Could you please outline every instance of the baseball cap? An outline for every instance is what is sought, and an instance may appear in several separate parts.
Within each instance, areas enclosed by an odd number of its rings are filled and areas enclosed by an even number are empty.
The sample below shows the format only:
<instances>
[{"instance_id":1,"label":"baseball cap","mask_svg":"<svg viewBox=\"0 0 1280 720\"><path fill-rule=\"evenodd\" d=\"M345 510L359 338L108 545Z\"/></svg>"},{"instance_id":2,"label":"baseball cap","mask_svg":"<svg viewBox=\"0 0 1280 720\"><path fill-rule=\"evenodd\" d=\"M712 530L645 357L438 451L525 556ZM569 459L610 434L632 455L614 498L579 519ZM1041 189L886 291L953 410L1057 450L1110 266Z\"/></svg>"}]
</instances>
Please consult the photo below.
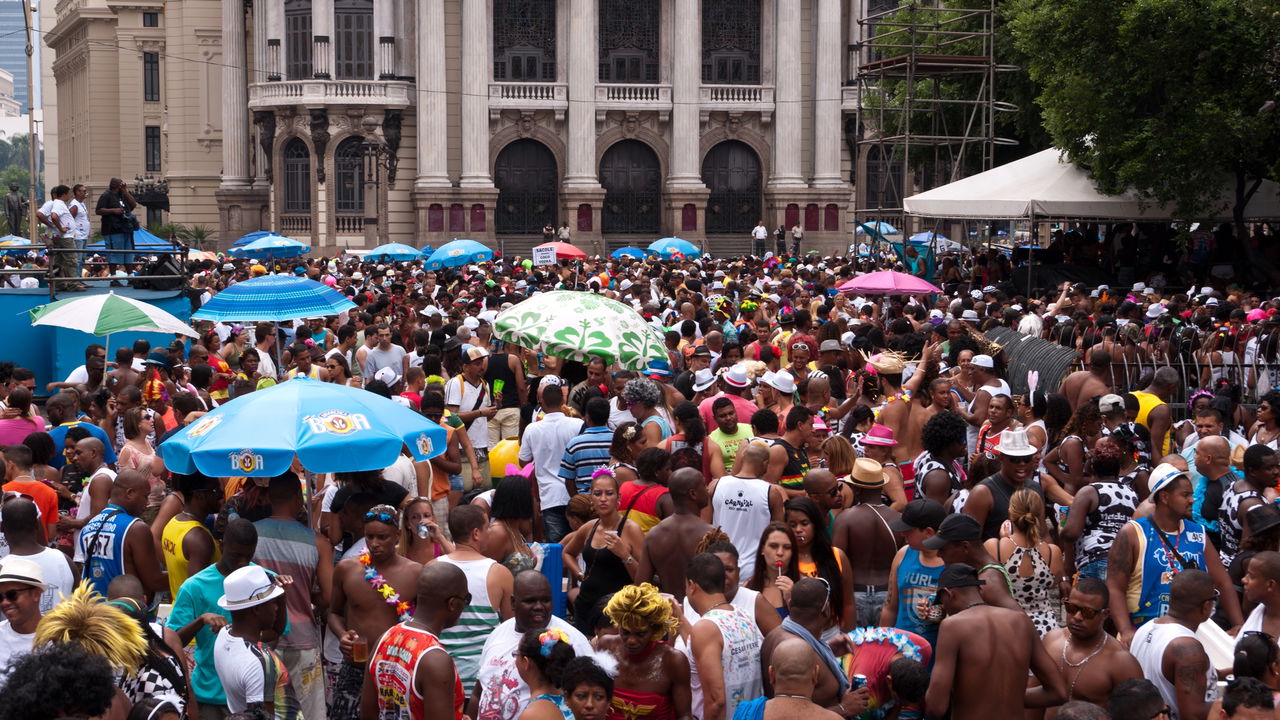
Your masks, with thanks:
<instances>
[{"instance_id":1,"label":"baseball cap","mask_svg":"<svg viewBox=\"0 0 1280 720\"><path fill-rule=\"evenodd\" d=\"M487 350L481 347L475 346L470 346L464 350L463 355L465 364L471 362L490 356Z\"/></svg>"},{"instance_id":2,"label":"baseball cap","mask_svg":"<svg viewBox=\"0 0 1280 720\"><path fill-rule=\"evenodd\" d=\"M953 542L970 541L981 541L982 526L975 518L961 513L957 513L948 516L940 525L937 534L923 543L927 549L938 550Z\"/></svg>"},{"instance_id":3,"label":"baseball cap","mask_svg":"<svg viewBox=\"0 0 1280 720\"><path fill-rule=\"evenodd\" d=\"M389 387L393 386L400 381L400 375L395 372L395 370L389 367L383 367L376 371L373 379L381 381Z\"/></svg>"},{"instance_id":4,"label":"baseball cap","mask_svg":"<svg viewBox=\"0 0 1280 720\"><path fill-rule=\"evenodd\" d=\"M927 528L938 529L947 515L946 510L942 504L930 498L916 498L907 504L900 517L889 524L892 531L902 533L914 529L923 529Z\"/></svg>"},{"instance_id":5,"label":"baseball cap","mask_svg":"<svg viewBox=\"0 0 1280 720\"><path fill-rule=\"evenodd\" d=\"M1115 394L1108 394L1099 399L1099 411L1103 414L1109 414L1114 412L1121 411L1125 409L1123 398Z\"/></svg>"},{"instance_id":6,"label":"baseball cap","mask_svg":"<svg viewBox=\"0 0 1280 720\"><path fill-rule=\"evenodd\" d=\"M275 583L263 567L256 565L248 565L233 572L224 578L224 595L216 602L221 608L232 611L254 607L270 601L284 594L284 589Z\"/></svg>"},{"instance_id":7,"label":"baseball cap","mask_svg":"<svg viewBox=\"0 0 1280 720\"><path fill-rule=\"evenodd\" d=\"M974 355L971 362L973 366L991 369L994 368L994 361L991 355L984 354Z\"/></svg>"},{"instance_id":8,"label":"baseball cap","mask_svg":"<svg viewBox=\"0 0 1280 720\"><path fill-rule=\"evenodd\" d=\"M979 587L985 585L985 581L979 579L977 569L965 563L952 563L945 567L939 578L937 586L938 590L935 594L935 604L939 604L941 600L941 590L952 589L962 587Z\"/></svg>"}]
</instances>

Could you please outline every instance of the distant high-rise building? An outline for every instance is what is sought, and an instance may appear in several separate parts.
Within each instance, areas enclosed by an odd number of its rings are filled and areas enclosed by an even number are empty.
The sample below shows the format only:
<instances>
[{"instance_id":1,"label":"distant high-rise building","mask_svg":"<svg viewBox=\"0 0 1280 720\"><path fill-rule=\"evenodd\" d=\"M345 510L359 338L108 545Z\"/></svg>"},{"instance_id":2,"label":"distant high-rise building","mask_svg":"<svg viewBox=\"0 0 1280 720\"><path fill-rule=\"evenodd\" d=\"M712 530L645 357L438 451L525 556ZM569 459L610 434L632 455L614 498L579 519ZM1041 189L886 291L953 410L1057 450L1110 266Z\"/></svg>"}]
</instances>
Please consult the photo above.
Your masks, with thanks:
<instances>
[{"instance_id":1,"label":"distant high-rise building","mask_svg":"<svg viewBox=\"0 0 1280 720\"><path fill-rule=\"evenodd\" d=\"M27 62L25 51L25 26L21 0L0 0L0 68L13 74L14 98L19 102L23 113L28 112L28 95Z\"/></svg>"}]
</instances>

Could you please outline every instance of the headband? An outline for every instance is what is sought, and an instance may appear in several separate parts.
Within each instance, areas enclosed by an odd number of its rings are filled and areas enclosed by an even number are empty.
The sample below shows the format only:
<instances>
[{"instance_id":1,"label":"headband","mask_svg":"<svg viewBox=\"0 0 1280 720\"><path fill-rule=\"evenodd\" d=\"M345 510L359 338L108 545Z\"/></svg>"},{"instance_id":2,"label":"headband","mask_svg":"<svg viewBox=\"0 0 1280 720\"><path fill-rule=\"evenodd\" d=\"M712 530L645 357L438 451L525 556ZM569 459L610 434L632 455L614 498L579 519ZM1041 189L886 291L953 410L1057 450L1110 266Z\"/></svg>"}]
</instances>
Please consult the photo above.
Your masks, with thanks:
<instances>
[{"instance_id":1,"label":"headband","mask_svg":"<svg viewBox=\"0 0 1280 720\"><path fill-rule=\"evenodd\" d=\"M543 632L539 635L540 653L543 658L549 658L557 643L562 642L568 644L570 641L566 633L561 629L552 627Z\"/></svg>"}]
</instances>

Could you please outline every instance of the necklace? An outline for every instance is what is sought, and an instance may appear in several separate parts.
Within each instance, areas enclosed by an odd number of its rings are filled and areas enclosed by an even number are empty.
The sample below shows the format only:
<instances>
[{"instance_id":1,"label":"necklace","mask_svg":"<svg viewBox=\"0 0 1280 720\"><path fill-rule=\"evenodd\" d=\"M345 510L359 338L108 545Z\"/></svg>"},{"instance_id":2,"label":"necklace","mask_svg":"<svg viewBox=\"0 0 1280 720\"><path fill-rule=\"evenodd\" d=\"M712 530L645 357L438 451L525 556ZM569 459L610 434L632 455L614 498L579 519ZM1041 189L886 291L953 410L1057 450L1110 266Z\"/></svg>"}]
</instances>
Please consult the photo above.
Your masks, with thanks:
<instances>
[{"instance_id":1,"label":"necklace","mask_svg":"<svg viewBox=\"0 0 1280 720\"><path fill-rule=\"evenodd\" d=\"M376 592L382 596L385 602L395 610L401 622L407 622L412 619L414 607L413 603L402 601L395 590L377 570L373 567L370 552L366 549L357 557L360 563L364 568L364 578Z\"/></svg>"},{"instance_id":2,"label":"necklace","mask_svg":"<svg viewBox=\"0 0 1280 720\"><path fill-rule=\"evenodd\" d=\"M979 601L968 604L959 611L962 612L976 606L985 604L985 601Z\"/></svg>"},{"instance_id":3,"label":"necklace","mask_svg":"<svg viewBox=\"0 0 1280 720\"><path fill-rule=\"evenodd\" d=\"M717 603L708 608L708 612L717 608L721 606L732 606L732 602L725 600Z\"/></svg>"},{"instance_id":4,"label":"necklace","mask_svg":"<svg viewBox=\"0 0 1280 720\"><path fill-rule=\"evenodd\" d=\"M1079 678L1083 672L1084 666L1103 650L1109 637L1104 631L1102 640L1094 650L1080 661L1076 663L1070 662L1067 657L1067 648L1070 643L1069 634L1063 644L1061 656L1062 661L1066 667L1073 668L1079 668L1071 682L1068 695L1068 702L1074 697L1074 689Z\"/></svg>"},{"instance_id":5,"label":"necklace","mask_svg":"<svg viewBox=\"0 0 1280 720\"><path fill-rule=\"evenodd\" d=\"M776 692L775 691L774 698L789 698L802 700L807 702L811 702L813 700L809 697L801 695L788 694Z\"/></svg>"}]
</instances>

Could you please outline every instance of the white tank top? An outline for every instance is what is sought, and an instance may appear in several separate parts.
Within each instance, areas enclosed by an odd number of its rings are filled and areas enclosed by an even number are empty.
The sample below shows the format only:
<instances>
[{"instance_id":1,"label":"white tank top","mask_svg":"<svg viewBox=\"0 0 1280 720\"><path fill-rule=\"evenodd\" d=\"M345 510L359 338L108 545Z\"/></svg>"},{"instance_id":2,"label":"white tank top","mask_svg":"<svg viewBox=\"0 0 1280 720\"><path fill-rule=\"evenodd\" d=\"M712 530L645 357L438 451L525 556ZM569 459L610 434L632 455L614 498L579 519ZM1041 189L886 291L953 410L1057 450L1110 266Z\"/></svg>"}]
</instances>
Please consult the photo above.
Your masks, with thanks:
<instances>
[{"instance_id":1,"label":"white tank top","mask_svg":"<svg viewBox=\"0 0 1280 720\"><path fill-rule=\"evenodd\" d=\"M694 717L701 717L703 713L703 696L700 679L690 646L682 639L678 639L676 647L686 654L690 665L691 708ZM758 592L745 587L739 587L734 597L731 601L732 605L748 617L753 625L758 628L755 612L755 605ZM683 602L683 613L686 623L691 627L703 618L692 606L686 596Z\"/></svg>"},{"instance_id":2,"label":"white tank top","mask_svg":"<svg viewBox=\"0 0 1280 720\"><path fill-rule=\"evenodd\" d=\"M466 693L470 693L478 673L480 658L485 641L501 621L497 608L493 607L487 588L487 577L491 567L497 563L489 558L466 561L459 561L443 555L437 561L455 565L466 575L471 601L463 611L455 625L444 630L440 636L441 644L453 658Z\"/></svg>"},{"instance_id":3,"label":"white tank top","mask_svg":"<svg viewBox=\"0 0 1280 720\"><path fill-rule=\"evenodd\" d=\"M1178 720L1176 691L1173 685L1165 676L1163 670L1163 656L1169 644L1175 640L1182 638L1196 638L1195 633L1178 623L1160 623L1153 620L1142 625L1135 633L1130 649L1142 668L1144 676L1156 686L1169 707L1172 720ZM1216 670L1210 665L1206 674L1206 683L1205 702L1212 703L1218 699L1218 691Z\"/></svg>"},{"instance_id":4,"label":"white tank top","mask_svg":"<svg viewBox=\"0 0 1280 720\"><path fill-rule=\"evenodd\" d=\"M735 606L721 606L710 610L703 616L702 620L714 623L720 630L723 640L723 646L721 659L724 679L726 703L724 718L733 718L739 703L754 699L763 695L761 668L759 660L763 637L755 623Z\"/></svg>"},{"instance_id":5,"label":"white tank top","mask_svg":"<svg viewBox=\"0 0 1280 720\"><path fill-rule=\"evenodd\" d=\"M722 528L739 552L741 580L744 584L750 580L754 572L755 559L761 534L770 521L769 494L771 486L763 479L746 479L726 474L719 479L712 502L713 516L712 524Z\"/></svg>"}]
</instances>

